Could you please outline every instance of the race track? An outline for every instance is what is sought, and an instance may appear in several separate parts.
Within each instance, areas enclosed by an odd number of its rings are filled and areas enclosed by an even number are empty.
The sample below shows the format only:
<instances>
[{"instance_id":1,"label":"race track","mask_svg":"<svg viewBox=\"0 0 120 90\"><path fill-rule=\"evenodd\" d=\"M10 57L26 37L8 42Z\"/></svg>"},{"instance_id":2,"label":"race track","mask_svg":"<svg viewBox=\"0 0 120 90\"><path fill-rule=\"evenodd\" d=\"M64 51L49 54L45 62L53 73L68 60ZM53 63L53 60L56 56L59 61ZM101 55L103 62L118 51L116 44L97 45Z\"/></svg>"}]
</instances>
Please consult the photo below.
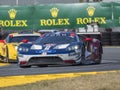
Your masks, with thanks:
<instances>
[{"instance_id":1,"label":"race track","mask_svg":"<svg viewBox=\"0 0 120 90\"><path fill-rule=\"evenodd\" d=\"M29 68L19 68L17 64L15 63L13 63L9 65L4 66L0 66L0 76L8 76L23 75L36 75L40 74L38 75L45 74L51 74L64 73L68 73L83 72L99 71L119 70L120 70L120 47L104 47L103 52L104 52L103 54L102 63L98 65L89 65L73 66L69 66L59 65L55 66L43 67L34 67L36 66Z\"/></svg>"}]
</instances>

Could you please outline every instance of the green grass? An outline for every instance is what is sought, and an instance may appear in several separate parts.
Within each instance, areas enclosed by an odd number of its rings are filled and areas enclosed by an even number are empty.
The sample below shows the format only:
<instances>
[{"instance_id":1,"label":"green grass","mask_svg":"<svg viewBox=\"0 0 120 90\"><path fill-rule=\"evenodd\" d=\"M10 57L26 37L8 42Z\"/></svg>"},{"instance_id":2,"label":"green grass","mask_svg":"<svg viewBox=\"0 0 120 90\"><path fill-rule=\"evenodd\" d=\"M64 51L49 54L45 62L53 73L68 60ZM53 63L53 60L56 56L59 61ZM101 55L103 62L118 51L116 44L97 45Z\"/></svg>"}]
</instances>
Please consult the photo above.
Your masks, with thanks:
<instances>
[{"instance_id":1,"label":"green grass","mask_svg":"<svg viewBox=\"0 0 120 90\"><path fill-rule=\"evenodd\" d=\"M0 89L1 90L120 90L120 72L118 72L114 73L101 74L93 75L88 75L82 76L71 78L66 78L60 79L50 80L42 81L34 83L18 86L9 87L1 88Z\"/></svg>"}]
</instances>

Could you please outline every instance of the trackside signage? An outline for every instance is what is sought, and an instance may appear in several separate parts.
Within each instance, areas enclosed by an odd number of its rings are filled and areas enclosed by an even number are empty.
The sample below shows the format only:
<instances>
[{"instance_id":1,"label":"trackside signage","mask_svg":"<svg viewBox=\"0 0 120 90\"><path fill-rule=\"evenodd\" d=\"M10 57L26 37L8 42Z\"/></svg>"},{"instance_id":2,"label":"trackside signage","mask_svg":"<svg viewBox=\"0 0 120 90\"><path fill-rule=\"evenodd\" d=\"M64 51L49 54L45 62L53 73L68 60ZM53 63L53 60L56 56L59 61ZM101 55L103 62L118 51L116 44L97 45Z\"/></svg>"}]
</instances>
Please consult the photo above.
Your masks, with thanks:
<instances>
[{"instance_id":1,"label":"trackside signage","mask_svg":"<svg viewBox=\"0 0 120 90\"><path fill-rule=\"evenodd\" d=\"M100 22L98 23L102 26L100 27L106 27L111 24L111 21L108 21L112 19L111 3L82 3L84 4L80 3L82 4L65 4L49 5L43 5L35 6L36 13L34 14L36 15L35 18L38 18L34 21L36 22L35 26L41 29L46 28L44 29L61 28L73 28L84 27L87 23L94 22ZM105 13L103 13L99 12L101 11ZM42 15L41 13L42 11ZM38 24L39 22L39 26ZM107 12L108 11L110 12Z\"/></svg>"},{"instance_id":2,"label":"trackside signage","mask_svg":"<svg viewBox=\"0 0 120 90\"><path fill-rule=\"evenodd\" d=\"M0 10L0 26L1 24L4 28L5 29L14 30L29 29L33 28L33 17L32 13L33 9L32 11L33 7L31 6L14 6L12 7L8 6L4 6L2 7L1 5Z\"/></svg>"},{"instance_id":3,"label":"trackside signage","mask_svg":"<svg viewBox=\"0 0 120 90\"><path fill-rule=\"evenodd\" d=\"M87 23L94 22L98 22L100 26L105 28L108 27L120 26L120 17L119 13L117 13L120 9L120 2L108 2L110 3L104 2L100 2L102 3L85 3L67 4L43 4L39 5L21 6L0 6L0 25L2 25L5 31L6 30L24 30L22 29L31 30L45 29L49 29L60 28L58 29L65 28L75 28L84 27Z\"/></svg>"},{"instance_id":4,"label":"trackside signage","mask_svg":"<svg viewBox=\"0 0 120 90\"><path fill-rule=\"evenodd\" d=\"M119 26L120 28L120 12L119 14L120 8L120 2L113 2L113 17L114 15L113 23L115 26Z\"/></svg>"}]
</instances>

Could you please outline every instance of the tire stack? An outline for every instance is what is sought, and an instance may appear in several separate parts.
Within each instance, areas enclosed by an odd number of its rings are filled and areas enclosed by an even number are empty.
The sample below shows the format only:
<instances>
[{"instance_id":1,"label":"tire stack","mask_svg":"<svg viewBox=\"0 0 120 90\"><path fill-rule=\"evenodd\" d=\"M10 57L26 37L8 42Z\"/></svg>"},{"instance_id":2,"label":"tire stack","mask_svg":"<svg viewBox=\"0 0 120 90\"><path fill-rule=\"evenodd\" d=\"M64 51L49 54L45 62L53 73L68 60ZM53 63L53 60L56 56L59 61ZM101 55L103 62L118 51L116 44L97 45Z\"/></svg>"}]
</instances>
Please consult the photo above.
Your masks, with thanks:
<instances>
[{"instance_id":1,"label":"tire stack","mask_svg":"<svg viewBox=\"0 0 120 90\"><path fill-rule=\"evenodd\" d=\"M114 46L119 46L120 44L120 33L118 32L112 32L111 35L111 45Z\"/></svg>"},{"instance_id":2,"label":"tire stack","mask_svg":"<svg viewBox=\"0 0 120 90\"><path fill-rule=\"evenodd\" d=\"M102 45L105 46L110 46L111 44L111 32L105 32L103 33L102 34Z\"/></svg>"}]
</instances>

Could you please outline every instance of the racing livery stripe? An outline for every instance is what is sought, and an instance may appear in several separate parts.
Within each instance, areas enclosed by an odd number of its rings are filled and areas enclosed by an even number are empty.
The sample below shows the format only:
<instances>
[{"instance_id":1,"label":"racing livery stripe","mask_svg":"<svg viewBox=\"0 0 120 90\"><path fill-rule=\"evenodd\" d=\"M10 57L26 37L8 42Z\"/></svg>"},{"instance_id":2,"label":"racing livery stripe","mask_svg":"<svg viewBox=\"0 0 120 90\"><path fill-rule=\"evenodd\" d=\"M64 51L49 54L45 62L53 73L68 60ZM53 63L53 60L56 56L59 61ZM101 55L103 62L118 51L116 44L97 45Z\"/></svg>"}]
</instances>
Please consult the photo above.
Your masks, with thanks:
<instances>
[{"instance_id":1,"label":"racing livery stripe","mask_svg":"<svg viewBox=\"0 0 120 90\"><path fill-rule=\"evenodd\" d=\"M115 70L117 71L113 70L115 71L105 71L91 72L87 72L73 73L69 73L55 74L51 74L37 75L30 75L26 76L28 75L20 76L10 76L0 77L0 87L4 87L13 86L26 84L30 83L34 83L38 81L45 80L49 80L61 78L75 77L85 75L89 75L102 74L111 73L120 72L120 70Z\"/></svg>"}]
</instances>

